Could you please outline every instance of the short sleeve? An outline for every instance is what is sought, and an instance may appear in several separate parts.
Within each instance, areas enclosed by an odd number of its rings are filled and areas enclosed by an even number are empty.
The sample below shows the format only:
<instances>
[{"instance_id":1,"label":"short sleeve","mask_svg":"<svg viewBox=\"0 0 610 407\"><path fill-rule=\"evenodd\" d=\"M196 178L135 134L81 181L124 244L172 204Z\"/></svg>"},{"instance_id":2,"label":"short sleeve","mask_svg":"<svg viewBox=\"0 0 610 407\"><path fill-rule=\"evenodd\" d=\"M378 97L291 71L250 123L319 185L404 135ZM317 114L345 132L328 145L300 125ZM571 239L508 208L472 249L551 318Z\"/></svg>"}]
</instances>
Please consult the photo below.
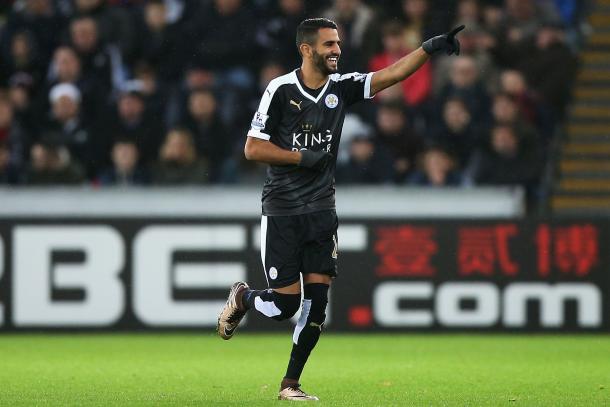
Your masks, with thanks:
<instances>
[{"instance_id":1,"label":"short sleeve","mask_svg":"<svg viewBox=\"0 0 610 407\"><path fill-rule=\"evenodd\" d=\"M371 86L371 81L373 73L359 73L355 72L342 75L338 78L339 85L342 90L344 100L348 106L363 100L372 98L373 97L370 92Z\"/></svg>"},{"instance_id":2,"label":"short sleeve","mask_svg":"<svg viewBox=\"0 0 610 407\"><path fill-rule=\"evenodd\" d=\"M247 136L266 140L270 140L272 134L274 134L281 117L280 101L279 100L280 96L276 91L277 89L270 83L263 94L258 108L253 117L250 130L248 132Z\"/></svg>"}]
</instances>

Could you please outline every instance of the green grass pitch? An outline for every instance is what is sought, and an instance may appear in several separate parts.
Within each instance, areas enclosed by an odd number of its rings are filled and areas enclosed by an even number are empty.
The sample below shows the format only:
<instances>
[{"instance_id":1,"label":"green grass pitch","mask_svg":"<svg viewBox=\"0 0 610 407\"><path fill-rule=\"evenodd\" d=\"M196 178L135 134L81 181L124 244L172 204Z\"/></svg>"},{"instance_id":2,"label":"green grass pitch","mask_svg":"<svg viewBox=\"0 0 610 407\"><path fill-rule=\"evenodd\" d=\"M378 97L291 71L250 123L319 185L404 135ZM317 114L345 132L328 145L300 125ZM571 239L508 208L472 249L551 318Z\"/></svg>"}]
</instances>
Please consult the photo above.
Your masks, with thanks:
<instances>
[{"instance_id":1,"label":"green grass pitch","mask_svg":"<svg viewBox=\"0 0 610 407\"><path fill-rule=\"evenodd\" d=\"M321 397L320 406L610 406L610 335L571 336L386 334L382 335L342 335L326 333L321 339L301 379L304 389ZM52 335L34 334L0 335L0 405L123 406L263 406L290 403L276 401L278 383L284 372L291 343L288 329L284 335L238 334L230 341L223 341L210 333L194 334L70 334Z\"/></svg>"}]
</instances>

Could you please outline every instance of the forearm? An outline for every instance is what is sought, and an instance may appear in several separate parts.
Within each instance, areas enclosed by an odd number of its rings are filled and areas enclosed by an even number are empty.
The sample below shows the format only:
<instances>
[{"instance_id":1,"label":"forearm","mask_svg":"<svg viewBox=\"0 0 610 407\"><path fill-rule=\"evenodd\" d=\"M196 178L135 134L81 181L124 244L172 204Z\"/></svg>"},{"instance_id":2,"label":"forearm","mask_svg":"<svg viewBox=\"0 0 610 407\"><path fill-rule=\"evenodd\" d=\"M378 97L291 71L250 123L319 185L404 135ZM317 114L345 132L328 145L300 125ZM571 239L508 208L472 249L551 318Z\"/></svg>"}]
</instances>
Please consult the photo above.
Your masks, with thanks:
<instances>
[{"instance_id":1,"label":"forearm","mask_svg":"<svg viewBox=\"0 0 610 407\"><path fill-rule=\"evenodd\" d=\"M246 143L244 150L245 156L248 160L260 162L275 165L298 165L301 160L301 153L293 151L286 150L279 147L269 141L248 137Z\"/></svg>"},{"instance_id":2,"label":"forearm","mask_svg":"<svg viewBox=\"0 0 610 407\"><path fill-rule=\"evenodd\" d=\"M389 67L391 73L397 82L403 81L405 79L416 71L429 59L429 56L421 47L403 57L395 63Z\"/></svg>"},{"instance_id":3,"label":"forearm","mask_svg":"<svg viewBox=\"0 0 610 407\"><path fill-rule=\"evenodd\" d=\"M421 47L403 57L393 64L381 70L374 73L371 83L371 94L374 94L399 82L404 80L416 71L429 59L429 56Z\"/></svg>"}]
</instances>

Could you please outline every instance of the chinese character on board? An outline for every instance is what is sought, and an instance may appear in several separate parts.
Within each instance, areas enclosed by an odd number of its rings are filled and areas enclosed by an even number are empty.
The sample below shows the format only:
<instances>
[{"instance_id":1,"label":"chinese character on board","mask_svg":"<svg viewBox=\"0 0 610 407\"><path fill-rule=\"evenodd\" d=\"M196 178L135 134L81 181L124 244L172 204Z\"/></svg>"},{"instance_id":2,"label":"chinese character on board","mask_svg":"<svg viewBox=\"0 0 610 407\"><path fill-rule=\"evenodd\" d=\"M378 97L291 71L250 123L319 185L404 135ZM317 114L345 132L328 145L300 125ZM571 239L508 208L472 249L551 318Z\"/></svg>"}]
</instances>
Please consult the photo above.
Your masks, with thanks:
<instances>
[{"instance_id":1,"label":"chinese character on board","mask_svg":"<svg viewBox=\"0 0 610 407\"><path fill-rule=\"evenodd\" d=\"M536 236L536 240L538 251L538 275L547 277L555 266L562 274L582 277L588 275L593 267L597 265L599 260L599 238L597 228L590 224L575 224L568 226L560 226L554 227L545 224L539 225Z\"/></svg>"},{"instance_id":2,"label":"chinese character on board","mask_svg":"<svg viewBox=\"0 0 610 407\"><path fill-rule=\"evenodd\" d=\"M460 275L493 275L496 270L510 276L516 275L519 271L519 265L511 259L509 244L511 238L517 235L518 229L515 224L501 224L501 225L478 227L463 227L459 229L458 236L458 270Z\"/></svg>"},{"instance_id":3,"label":"chinese character on board","mask_svg":"<svg viewBox=\"0 0 610 407\"><path fill-rule=\"evenodd\" d=\"M377 239L374 248L375 252L379 255L381 263L376 269L376 274L380 276L420 276L425 277L435 275L436 270L430 263L432 256L438 252L438 245L435 239L435 228L431 227L403 226L397 227L381 227L377 229Z\"/></svg>"}]
</instances>

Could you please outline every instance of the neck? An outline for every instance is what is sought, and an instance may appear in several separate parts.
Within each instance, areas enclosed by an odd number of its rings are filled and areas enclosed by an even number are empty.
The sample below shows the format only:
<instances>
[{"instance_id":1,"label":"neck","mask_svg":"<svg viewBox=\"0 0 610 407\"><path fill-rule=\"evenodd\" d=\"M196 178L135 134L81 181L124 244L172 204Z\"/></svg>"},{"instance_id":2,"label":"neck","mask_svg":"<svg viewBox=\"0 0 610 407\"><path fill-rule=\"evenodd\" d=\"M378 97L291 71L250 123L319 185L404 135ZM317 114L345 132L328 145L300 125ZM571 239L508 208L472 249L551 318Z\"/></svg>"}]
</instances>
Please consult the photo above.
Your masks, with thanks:
<instances>
[{"instance_id":1,"label":"neck","mask_svg":"<svg viewBox=\"0 0 610 407\"><path fill-rule=\"evenodd\" d=\"M308 88L313 89L318 89L326 83L328 79L328 75L322 73L311 64L307 63L304 60L301 67L301 77L304 83Z\"/></svg>"}]
</instances>

